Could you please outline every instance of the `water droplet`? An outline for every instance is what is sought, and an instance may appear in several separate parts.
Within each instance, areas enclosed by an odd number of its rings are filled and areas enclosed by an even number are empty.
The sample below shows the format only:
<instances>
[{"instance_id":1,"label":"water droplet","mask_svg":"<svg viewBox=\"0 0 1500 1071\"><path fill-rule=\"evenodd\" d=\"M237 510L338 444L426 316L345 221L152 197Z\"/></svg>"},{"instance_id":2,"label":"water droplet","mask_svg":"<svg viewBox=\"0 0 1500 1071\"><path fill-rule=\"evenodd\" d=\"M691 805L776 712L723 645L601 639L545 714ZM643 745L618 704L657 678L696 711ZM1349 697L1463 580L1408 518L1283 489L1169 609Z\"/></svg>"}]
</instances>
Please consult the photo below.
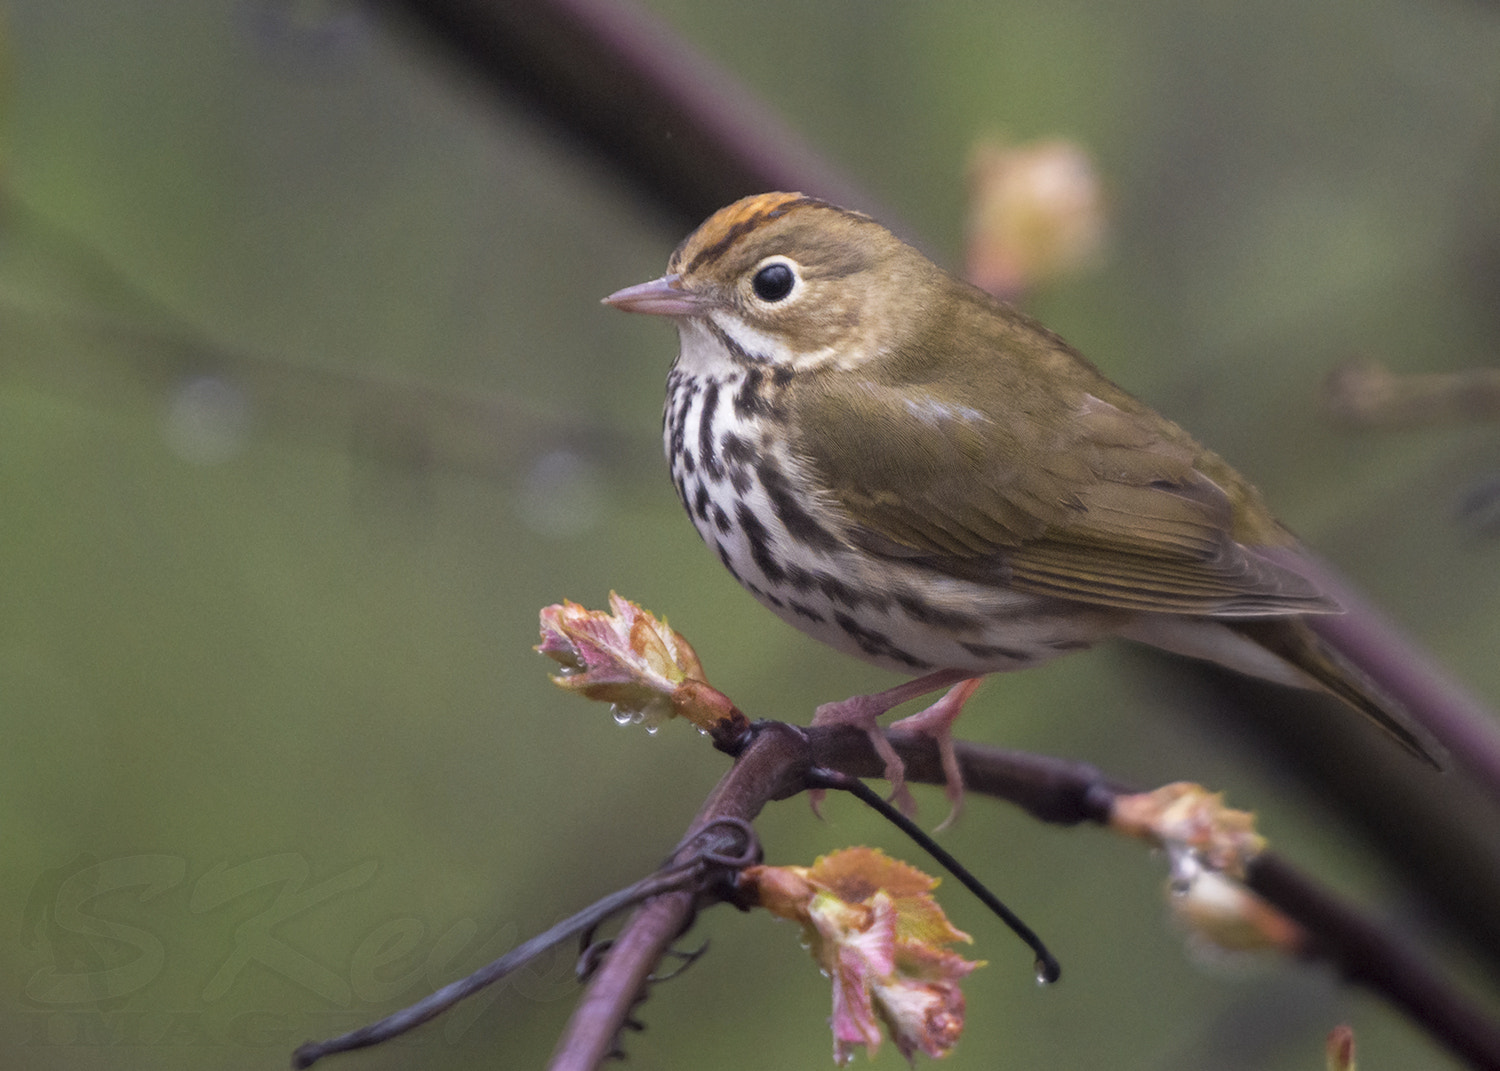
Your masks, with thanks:
<instances>
[{"instance_id":1,"label":"water droplet","mask_svg":"<svg viewBox=\"0 0 1500 1071\"><path fill-rule=\"evenodd\" d=\"M1178 846L1169 846L1169 881L1168 885L1171 895L1179 897L1189 893L1198 877L1203 871L1203 866L1197 855L1192 850Z\"/></svg>"},{"instance_id":2,"label":"water droplet","mask_svg":"<svg viewBox=\"0 0 1500 1071\"><path fill-rule=\"evenodd\" d=\"M1058 981L1060 974L1060 966L1055 959L1039 957L1034 962L1036 980L1039 986L1048 986Z\"/></svg>"},{"instance_id":3,"label":"water droplet","mask_svg":"<svg viewBox=\"0 0 1500 1071\"><path fill-rule=\"evenodd\" d=\"M623 710L617 705L611 705L611 714L616 723L623 726L632 724L636 721L638 716L634 713L629 711Z\"/></svg>"},{"instance_id":4,"label":"water droplet","mask_svg":"<svg viewBox=\"0 0 1500 1071\"><path fill-rule=\"evenodd\" d=\"M163 427L163 434L170 448L183 459L204 466L224 463L238 456L248 446L250 427L250 407L248 399L238 386L227 380L213 376L201 376L180 384L172 397Z\"/></svg>"},{"instance_id":5,"label":"water droplet","mask_svg":"<svg viewBox=\"0 0 1500 1071\"><path fill-rule=\"evenodd\" d=\"M592 459L578 452L565 448L548 452L536 458L517 495L517 508L522 521L535 532L545 537L566 538L583 534L601 522L608 505L604 481L599 466Z\"/></svg>"}]
</instances>

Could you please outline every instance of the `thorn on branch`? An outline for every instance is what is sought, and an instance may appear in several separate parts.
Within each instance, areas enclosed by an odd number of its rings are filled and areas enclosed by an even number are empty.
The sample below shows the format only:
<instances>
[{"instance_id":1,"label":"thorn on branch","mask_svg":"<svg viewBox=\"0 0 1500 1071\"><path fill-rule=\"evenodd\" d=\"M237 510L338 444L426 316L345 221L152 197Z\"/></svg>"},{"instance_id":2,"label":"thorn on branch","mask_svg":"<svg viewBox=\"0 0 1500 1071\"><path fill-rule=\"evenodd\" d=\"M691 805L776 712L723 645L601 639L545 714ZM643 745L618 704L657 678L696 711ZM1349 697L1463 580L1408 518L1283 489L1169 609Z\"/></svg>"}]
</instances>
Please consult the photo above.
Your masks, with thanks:
<instances>
[{"instance_id":1,"label":"thorn on branch","mask_svg":"<svg viewBox=\"0 0 1500 1071\"><path fill-rule=\"evenodd\" d=\"M669 949L667 955L679 961L678 965L665 974L660 975L653 973L648 979L653 983L670 981L678 977L693 966L707 951L710 943L706 940L697 948L690 951L682 951L675 949Z\"/></svg>"}]
</instances>

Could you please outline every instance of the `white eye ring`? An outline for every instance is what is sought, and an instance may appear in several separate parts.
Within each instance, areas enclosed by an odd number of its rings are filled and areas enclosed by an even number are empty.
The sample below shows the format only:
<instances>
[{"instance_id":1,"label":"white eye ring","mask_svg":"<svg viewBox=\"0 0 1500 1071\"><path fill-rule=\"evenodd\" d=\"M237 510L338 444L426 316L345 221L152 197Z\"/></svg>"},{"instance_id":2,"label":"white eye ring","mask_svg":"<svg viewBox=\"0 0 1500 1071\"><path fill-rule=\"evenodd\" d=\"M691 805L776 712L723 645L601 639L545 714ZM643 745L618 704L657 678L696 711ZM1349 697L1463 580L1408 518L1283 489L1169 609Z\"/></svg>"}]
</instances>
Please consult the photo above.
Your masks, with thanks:
<instances>
[{"instance_id":1,"label":"white eye ring","mask_svg":"<svg viewBox=\"0 0 1500 1071\"><path fill-rule=\"evenodd\" d=\"M751 277L750 288L755 297L762 303L775 304L783 301L794 293L801 279L800 271L796 263L783 256L772 256L759 263Z\"/></svg>"}]
</instances>

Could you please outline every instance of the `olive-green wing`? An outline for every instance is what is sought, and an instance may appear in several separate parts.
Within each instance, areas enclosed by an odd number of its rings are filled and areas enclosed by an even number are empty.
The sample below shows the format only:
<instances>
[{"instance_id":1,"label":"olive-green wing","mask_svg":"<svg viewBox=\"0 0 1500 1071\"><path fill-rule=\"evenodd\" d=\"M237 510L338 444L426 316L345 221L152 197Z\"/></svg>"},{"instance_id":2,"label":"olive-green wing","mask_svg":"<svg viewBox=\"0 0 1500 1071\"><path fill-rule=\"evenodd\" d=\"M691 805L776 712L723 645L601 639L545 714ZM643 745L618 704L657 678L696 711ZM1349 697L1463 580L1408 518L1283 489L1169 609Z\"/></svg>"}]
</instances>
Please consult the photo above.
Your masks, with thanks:
<instances>
[{"instance_id":1,"label":"olive-green wing","mask_svg":"<svg viewBox=\"0 0 1500 1071\"><path fill-rule=\"evenodd\" d=\"M1042 384L1014 379L996 405L981 401L995 383L975 383L973 376L896 383L846 372L809 386L793 425L801 430L793 446L801 461L852 523L851 537L875 553L921 562L944 573L1067 599L1126 609L1233 617L1269 616L1337 610L1306 578L1235 541L1233 504L1224 489L1195 466L1203 452L1181 430L1125 397L1098 377L1098 393L1112 395L1121 405L1079 388L1068 398Z\"/></svg>"}]
</instances>

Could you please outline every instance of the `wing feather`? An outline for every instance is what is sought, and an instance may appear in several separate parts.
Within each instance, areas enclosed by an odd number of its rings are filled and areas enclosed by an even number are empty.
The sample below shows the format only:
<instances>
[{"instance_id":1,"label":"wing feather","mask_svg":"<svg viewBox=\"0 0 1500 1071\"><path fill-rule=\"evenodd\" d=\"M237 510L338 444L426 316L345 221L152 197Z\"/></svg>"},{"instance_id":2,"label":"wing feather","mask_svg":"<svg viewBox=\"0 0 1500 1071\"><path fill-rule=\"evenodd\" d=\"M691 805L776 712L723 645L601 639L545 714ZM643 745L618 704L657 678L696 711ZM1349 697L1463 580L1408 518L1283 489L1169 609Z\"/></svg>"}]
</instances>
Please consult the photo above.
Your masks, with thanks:
<instances>
[{"instance_id":1,"label":"wing feather","mask_svg":"<svg viewBox=\"0 0 1500 1071\"><path fill-rule=\"evenodd\" d=\"M1236 539L1244 530L1291 542L1260 504L1257 493L1180 429L1119 390L1060 340L1013 312L997 321L991 305L946 332L953 359L938 364L923 354L896 352L883 360L810 377L799 393L794 449L829 501L847 515L849 537L873 553L919 562L942 573L1087 603L1133 610L1235 617L1280 616L1338 609L1312 581Z\"/></svg>"}]
</instances>

